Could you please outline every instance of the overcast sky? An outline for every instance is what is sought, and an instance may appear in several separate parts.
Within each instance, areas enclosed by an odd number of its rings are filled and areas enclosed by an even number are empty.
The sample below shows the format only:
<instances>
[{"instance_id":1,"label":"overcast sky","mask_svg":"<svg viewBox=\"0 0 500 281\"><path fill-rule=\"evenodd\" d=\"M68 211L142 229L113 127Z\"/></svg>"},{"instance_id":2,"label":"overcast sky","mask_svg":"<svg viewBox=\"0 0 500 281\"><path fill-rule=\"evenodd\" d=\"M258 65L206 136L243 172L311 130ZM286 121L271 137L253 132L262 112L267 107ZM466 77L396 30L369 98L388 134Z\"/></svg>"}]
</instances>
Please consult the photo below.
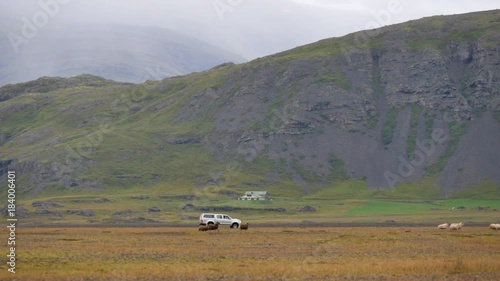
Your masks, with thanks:
<instances>
[{"instance_id":1,"label":"overcast sky","mask_svg":"<svg viewBox=\"0 0 500 281\"><path fill-rule=\"evenodd\" d=\"M446 15L488 10L500 8L500 1L496 0L409 0L354 0L350 1L330 0L114 0L30 0L16 1L0 0L0 17L20 22L9 29L17 33L21 32L23 16L30 20L46 8L51 14L46 28L73 23L105 23L155 26L170 28L227 49L250 59L278 52L326 38L344 35L355 31L382 26L435 15Z\"/></svg>"}]
</instances>

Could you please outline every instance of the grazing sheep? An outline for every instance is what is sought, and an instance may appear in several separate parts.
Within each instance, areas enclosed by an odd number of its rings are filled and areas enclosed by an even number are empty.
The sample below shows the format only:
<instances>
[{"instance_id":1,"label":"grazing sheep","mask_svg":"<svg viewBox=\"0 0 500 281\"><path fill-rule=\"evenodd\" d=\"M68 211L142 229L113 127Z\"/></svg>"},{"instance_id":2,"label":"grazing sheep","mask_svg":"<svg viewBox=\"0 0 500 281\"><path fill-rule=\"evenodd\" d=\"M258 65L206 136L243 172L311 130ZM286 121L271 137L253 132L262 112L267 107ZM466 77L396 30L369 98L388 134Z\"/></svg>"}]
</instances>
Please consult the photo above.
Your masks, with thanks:
<instances>
[{"instance_id":1,"label":"grazing sheep","mask_svg":"<svg viewBox=\"0 0 500 281\"><path fill-rule=\"evenodd\" d=\"M241 224L240 227L241 230L247 230L249 225L249 223L245 223L247 224Z\"/></svg>"},{"instance_id":2,"label":"grazing sheep","mask_svg":"<svg viewBox=\"0 0 500 281\"><path fill-rule=\"evenodd\" d=\"M208 226L208 230L215 230L219 231L218 228L218 227L220 223L218 222L214 223L216 224L209 224Z\"/></svg>"},{"instance_id":3,"label":"grazing sheep","mask_svg":"<svg viewBox=\"0 0 500 281\"><path fill-rule=\"evenodd\" d=\"M493 223L491 224L490 224L489 228L495 230L500 230L500 224L497 224Z\"/></svg>"},{"instance_id":4,"label":"grazing sheep","mask_svg":"<svg viewBox=\"0 0 500 281\"><path fill-rule=\"evenodd\" d=\"M449 225L446 223L438 225L438 227L436 228L441 229L447 229Z\"/></svg>"},{"instance_id":5,"label":"grazing sheep","mask_svg":"<svg viewBox=\"0 0 500 281\"><path fill-rule=\"evenodd\" d=\"M452 230L460 230L464 224L461 222L459 223L454 223L450 224L449 229Z\"/></svg>"},{"instance_id":6,"label":"grazing sheep","mask_svg":"<svg viewBox=\"0 0 500 281\"><path fill-rule=\"evenodd\" d=\"M199 229L199 231L208 231L209 229L209 227L207 226L200 226Z\"/></svg>"}]
</instances>

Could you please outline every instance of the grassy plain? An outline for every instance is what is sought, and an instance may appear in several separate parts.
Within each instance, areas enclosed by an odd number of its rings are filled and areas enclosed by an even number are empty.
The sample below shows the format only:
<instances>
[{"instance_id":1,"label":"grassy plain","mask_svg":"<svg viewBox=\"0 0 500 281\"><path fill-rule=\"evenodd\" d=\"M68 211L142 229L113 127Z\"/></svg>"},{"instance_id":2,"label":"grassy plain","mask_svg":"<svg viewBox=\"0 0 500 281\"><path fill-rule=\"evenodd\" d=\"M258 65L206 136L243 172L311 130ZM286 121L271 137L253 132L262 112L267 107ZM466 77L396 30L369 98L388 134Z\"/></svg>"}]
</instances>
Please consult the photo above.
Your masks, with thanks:
<instances>
[{"instance_id":1,"label":"grassy plain","mask_svg":"<svg viewBox=\"0 0 500 281\"><path fill-rule=\"evenodd\" d=\"M248 231L235 230L224 227L218 232L199 232L196 227L116 228L18 228L16 275L8 273L4 264L0 273L0 280L30 280L34 281L49 280L53 281L64 280L229 280L500 280L500 233L484 227L465 227L460 231L440 231L433 227L330 227L326 228L272 227L256 227L251 225ZM5 238L7 233L3 228L0 233Z\"/></svg>"},{"instance_id":2,"label":"grassy plain","mask_svg":"<svg viewBox=\"0 0 500 281\"><path fill-rule=\"evenodd\" d=\"M179 225L196 225L201 212L222 212L240 219L244 222L263 224L299 224L305 221L324 224L347 223L384 223L389 222L423 224L432 224L458 222L488 224L499 220L500 200L478 199L431 199L396 197L397 193L390 194L390 198L376 198L372 191L351 186L352 184L343 188L322 190L303 197L283 194L272 193L273 201L239 201L230 196L220 195L227 189L215 187L190 193L180 190L178 194L174 191L168 193L153 189L140 193L135 189L114 194L106 193L60 195L50 194L46 197L24 198L18 202L30 213L22 219L22 223L28 225L111 224L145 223L145 222L165 224L170 226ZM48 207L50 211L59 214L39 214L46 209L32 206L36 201L57 203L60 207ZM83 216L67 210L93 210L94 216ZM304 212L300 210L309 205L315 211ZM149 212L152 207L158 208L160 212ZM356 198L347 198L349 192L356 195ZM197 196L197 200L189 200L190 196ZM102 198L106 198L107 202L102 202Z\"/></svg>"}]
</instances>

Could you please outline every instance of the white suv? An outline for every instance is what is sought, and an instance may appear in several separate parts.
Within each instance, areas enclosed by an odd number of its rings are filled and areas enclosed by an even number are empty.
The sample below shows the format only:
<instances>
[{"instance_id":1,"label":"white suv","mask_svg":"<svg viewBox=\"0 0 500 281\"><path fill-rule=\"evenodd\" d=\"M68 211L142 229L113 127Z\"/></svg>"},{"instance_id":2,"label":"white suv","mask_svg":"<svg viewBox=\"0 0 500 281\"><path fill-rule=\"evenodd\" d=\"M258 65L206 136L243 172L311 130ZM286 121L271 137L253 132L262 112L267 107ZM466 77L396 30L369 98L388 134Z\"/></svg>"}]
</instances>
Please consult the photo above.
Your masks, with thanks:
<instances>
[{"instance_id":1,"label":"white suv","mask_svg":"<svg viewBox=\"0 0 500 281\"><path fill-rule=\"evenodd\" d=\"M241 220L235 218L231 218L231 217L225 214L203 213L200 216L200 225L209 225L214 224L217 222L222 225L228 225L232 228L238 228L241 224Z\"/></svg>"}]
</instances>

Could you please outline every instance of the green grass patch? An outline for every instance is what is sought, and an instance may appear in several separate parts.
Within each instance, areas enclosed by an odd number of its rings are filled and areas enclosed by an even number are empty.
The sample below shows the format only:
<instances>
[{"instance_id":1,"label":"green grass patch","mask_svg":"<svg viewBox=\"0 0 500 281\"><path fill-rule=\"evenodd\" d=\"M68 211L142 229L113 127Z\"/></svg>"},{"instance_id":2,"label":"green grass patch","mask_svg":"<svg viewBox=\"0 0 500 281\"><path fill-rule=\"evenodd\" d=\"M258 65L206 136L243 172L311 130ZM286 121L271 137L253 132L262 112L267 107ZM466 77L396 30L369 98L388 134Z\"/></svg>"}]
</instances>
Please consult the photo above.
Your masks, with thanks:
<instances>
[{"instance_id":1,"label":"green grass patch","mask_svg":"<svg viewBox=\"0 0 500 281\"><path fill-rule=\"evenodd\" d=\"M177 183L183 181L191 182L192 184L203 183L210 179L209 174L217 169L216 160L214 162L212 153L201 145L197 144L170 145L160 146L151 142L145 137L141 137L137 136L135 141L129 140L123 141L124 136L108 136L98 148L90 157L95 164L89 166L85 171L81 172L80 178L92 178L103 179L104 186L113 187L133 187L137 185L149 185L159 180L171 183ZM109 165L110 158L121 163L118 165ZM152 151L156 151L153 153L144 153L144 151Z\"/></svg>"},{"instance_id":2,"label":"green grass patch","mask_svg":"<svg viewBox=\"0 0 500 281\"><path fill-rule=\"evenodd\" d=\"M328 178L329 181L344 181L349 179L349 177L347 169L345 168L345 164L342 159L338 158L334 154L330 154L330 157L329 162L331 166L331 170L329 175Z\"/></svg>"},{"instance_id":3,"label":"green grass patch","mask_svg":"<svg viewBox=\"0 0 500 281\"><path fill-rule=\"evenodd\" d=\"M488 39L495 35L495 31L500 28L500 21L496 12L487 12L489 13L460 15L460 21L454 17L446 17L439 16L402 24L403 29L415 33L414 38L408 42L407 46L410 50L419 51L417 50L430 49L442 53L449 42L456 42L469 43L474 42L482 38ZM431 37L423 37L415 31L431 33L441 33L440 36L434 35Z\"/></svg>"},{"instance_id":4,"label":"green grass patch","mask_svg":"<svg viewBox=\"0 0 500 281\"><path fill-rule=\"evenodd\" d=\"M306 169L297 159L293 159L291 162L291 166L298 175L307 182L309 183L313 183L321 181L321 177L315 173Z\"/></svg>"},{"instance_id":5,"label":"green grass patch","mask_svg":"<svg viewBox=\"0 0 500 281\"><path fill-rule=\"evenodd\" d=\"M425 38L418 37L411 39L407 45L407 48L413 51L417 51L426 49L430 49L435 51L441 53L445 45L446 41L440 38Z\"/></svg>"},{"instance_id":6,"label":"green grass patch","mask_svg":"<svg viewBox=\"0 0 500 281\"><path fill-rule=\"evenodd\" d=\"M433 139L432 138L432 132L434 128L434 118L428 113L424 115L425 119L425 135L427 140Z\"/></svg>"},{"instance_id":7,"label":"green grass patch","mask_svg":"<svg viewBox=\"0 0 500 281\"><path fill-rule=\"evenodd\" d=\"M425 168L427 175L434 175L440 173L444 168L450 156L454 153L459 142L461 136L465 134L467 129L470 124L463 122L452 121L448 125L449 130L448 145L444 154L440 157L438 161L429 166Z\"/></svg>"},{"instance_id":8,"label":"green grass patch","mask_svg":"<svg viewBox=\"0 0 500 281\"><path fill-rule=\"evenodd\" d=\"M255 132L260 130L262 126L261 127L260 121L256 120L253 121L249 123L245 126L246 129L251 131L255 131Z\"/></svg>"},{"instance_id":9,"label":"green grass patch","mask_svg":"<svg viewBox=\"0 0 500 281\"><path fill-rule=\"evenodd\" d=\"M500 184L491 182L485 182L480 184L479 184L453 193L452 198L460 198L477 199L475 198L482 199L500 199Z\"/></svg>"},{"instance_id":10,"label":"green grass patch","mask_svg":"<svg viewBox=\"0 0 500 281\"><path fill-rule=\"evenodd\" d=\"M478 206L483 207L488 207L492 209L495 209L500 210L500 200L490 199L451 199L447 200L437 201L441 205L449 209L460 207L464 207L467 209L474 209L478 207Z\"/></svg>"},{"instance_id":11,"label":"green grass patch","mask_svg":"<svg viewBox=\"0 0 500 281\"><path fill-rule=\"evenodd\" d=\"M344 49L343 45L347 44L350 46L353 44L349 44L340 38L332 38L319 41L315 43L303 46L298 47L291 50L279 53L266 58L278 60L287 60L309 58L321 57L330 56L335 56L341 53ZM254 61L254 63L257 63L264 59L259 59Z\"/></svg>"},{"instance_id":12,"label":"green grass patch","mask_svg":"<svg viewBox=\"0 0 500 281\"><path fill-rule=\"evenodd\" d=\"M391 215L412 214L425 212L436 206L427 202L417 201L414 202L410 201L400 202L380 200L367 200L365 203L358 207L355 207L345 212L345 214L350 215L354 215L358 216L361 215Z\"/></svg>"},{"instance_id":13,"label":"green grass patch","mask_svg":"<svg viewBox=\"0 0 500 281\"><path fill-rule=\"evenodd\" d=\"M366 128L371 129L375 128L379 120L377 115L369 115L365 123Z\"/></svg>"},{"instance_id":14,"label":"green grass patch","mask_svg":"<svg viewBox=\"0 0 500 281\"><path fill-rule=\"evenodd\" d=\"M419 106L414 105L412 106L411 107L411 111L410 126L409 133L407 139L407 151L408 159L411 160L414 158L417 134L417 130L419 118L422 110Z\"/></svg>"},{"instance_id":15,"label":"green grass patch","mask_svg":"<svg viewBox=\"0 0 500 281\"><path fill-rule=\"evenodd\" d=\"M428 199L439 198L440 191L439 187L435 183L435 177L427 177L415 183L403 183L399 184L392 188L385 190L376 192L376 197L388 199Z\"/></svg>"},{"instance_id":16,"label":"green grass patch","mask_svg":"<svg viewBox=\"0 0 500 281\"><path fill-rule=\"evenodd\" d=\"M332 83L341 88L349 92L352 88L351 82L347 76L344 72L339 70L335 70L335 71L329 73L325 73L320 75L317 75L316 79L316 83L319 84L325 84Z\"/></svg>"},{"instance_id":17,"label":"green grass patch","mask_svg":"<svg viewBox=\"0 0 500 281\"><path fill-rule=\"evenodd\" d=\"M398 112L395 108L391 108L387 113L385 121L382 130L382 141L384 145L387 145L391 143L396 125L397 125L397 118Z\"/></svg>"},{"instance_id":18,"label":"green grass patch","mask_svg":"<svg viewBox=\"0 0 500 281\"><path fill-rule=\"evenodd\" d=\"M251 160L252 161L247 162L243 160L243 161L240 162L244 165L244 167L243 171L246 172L257 175L264 175L267 173L275 171L276 166L279 165L272 160L263 155L260 155Z\"/></svg>"},{"instance_id":19,"label":"green grass patch","mask_svg":"<svg viewBox=\"0 0 500 281\"><path fill-rule=\"evenodd\" d=\"M304 197L308 199L330 200L349 199L365 199L369 198L374 194L374 190L371 190L367 187L365 182L360 180L351 180L349 181L339 181L330 186L323 188L318 191Z\"/></svg>"}]
</instances>

